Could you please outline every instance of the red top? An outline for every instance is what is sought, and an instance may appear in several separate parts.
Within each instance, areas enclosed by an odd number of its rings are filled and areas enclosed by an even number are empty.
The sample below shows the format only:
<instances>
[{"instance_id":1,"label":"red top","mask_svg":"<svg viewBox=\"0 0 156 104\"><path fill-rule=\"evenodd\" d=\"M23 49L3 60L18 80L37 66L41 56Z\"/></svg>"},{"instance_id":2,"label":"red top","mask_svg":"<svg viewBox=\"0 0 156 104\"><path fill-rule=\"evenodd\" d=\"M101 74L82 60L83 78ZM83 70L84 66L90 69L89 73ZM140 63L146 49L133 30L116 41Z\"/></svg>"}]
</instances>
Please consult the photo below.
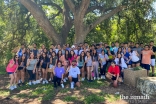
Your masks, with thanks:
<instances>
[{"instance_id":1,"label":"red top","mask_svg":"<svg viewBox=\"0 0 156 104\"><path fill-rule=\"evenodd\" d=\"M110 66L108 70L109 73L114 74L117 76L117 74L120 74L119 66L115 66L115 67Z\"/></svg>"}]
</instances>

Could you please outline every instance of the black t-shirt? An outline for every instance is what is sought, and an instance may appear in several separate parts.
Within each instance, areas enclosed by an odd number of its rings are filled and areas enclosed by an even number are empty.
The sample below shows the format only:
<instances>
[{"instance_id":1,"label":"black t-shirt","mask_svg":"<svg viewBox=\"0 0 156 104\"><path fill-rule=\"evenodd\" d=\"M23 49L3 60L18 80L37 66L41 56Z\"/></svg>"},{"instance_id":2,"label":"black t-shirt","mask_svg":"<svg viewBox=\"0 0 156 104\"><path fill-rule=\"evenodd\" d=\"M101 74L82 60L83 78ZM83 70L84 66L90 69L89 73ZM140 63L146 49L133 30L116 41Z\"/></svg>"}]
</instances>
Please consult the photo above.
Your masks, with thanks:
<instances>
[{"instance_id":1,"label":"black t-shirt","mask_svg":"<svg viewBox=\"0 0 156 104\"><path fill-rule=\"evenodd\" d=\"M152 50L155 54L156 50L156 47L154 46L153 45ZM155 55L151 55L151 59L155 59Z\"/></svg>"}]
</instances>

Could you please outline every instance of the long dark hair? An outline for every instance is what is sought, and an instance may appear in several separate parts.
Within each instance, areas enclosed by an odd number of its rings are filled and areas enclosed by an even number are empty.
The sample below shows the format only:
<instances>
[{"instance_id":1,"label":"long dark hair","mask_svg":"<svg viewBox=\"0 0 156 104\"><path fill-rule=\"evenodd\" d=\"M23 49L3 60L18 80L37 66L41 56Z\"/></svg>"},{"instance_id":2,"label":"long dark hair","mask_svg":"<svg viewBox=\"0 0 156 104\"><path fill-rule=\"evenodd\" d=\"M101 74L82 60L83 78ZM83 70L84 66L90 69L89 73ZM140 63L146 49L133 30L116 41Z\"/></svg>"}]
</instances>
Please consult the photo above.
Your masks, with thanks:
<instances>
[{"instance_id":1,"label":"long dark hair","mask_svg":"<svg viewBox=\"0 0 156 104\"><path fill-rule=\"evenodd\" d=\"M27 55L23 54L22 57L19 58L18 61L19 66L21 63L22 62L24 62L25 65L26 61L26 56ZM23 55L25 57L24 60L22 59Z\"/></svg>"},{"instance_id":2,"label":"long dark hair","mask_svg":"<svg viewBox=\"0 0 156 104\"><path fill-rule=\"evenodd\" d=\"M68 50L65 50L65 59L68 60L69 57L70 59L70 54ZM66 52L68 52L68 56L66 53Z\"/></svg>"},{"instance_id":3,"label":"long dark hair","mask_svg":"<svg viewBox=\"0 0 156 104\"><path fill-rule=\"evenodd\" d=\"M122 49L123 48L119 47L117 52L117 54L121 54L122 53ZM121 50L120 52L119 50L120 48Z\"/></svg>"},{"instance_id":4,"label":"long dark hair","mask_svg":"<svg viewBox=\"0 0 156 104\"><path fill-rule=\"evenodd\" d=\"M58 61L59 59L62 55L62 51L60 49L57 54L58 57ZM61 52L61 56L59 56L59 52Z\"/></svg>"},{"instance_id":5,"label":"long dark hair","mask_svg":"<svg viewBox=\"0 0 156 104\"><path fill-rule=\"evenodd\" d=\"M70 52L70 58L72 58L71 52L73 52L73 57L75 54L75 53L72 49Z\"/></svg>"},{"instance_id":6,"label":"long dark hair","mask_svg":"<svg viewBox=\"0 0 156 104\"><path fill-rule=\"evenodd\" d=\"M16 61L16 57L18 57L18 55L14 55L13 61L14 60L15 64L17 64L17 63L20 64L18 63L19 60ZM16 63L16 62L18 62Z\"/></svg>"},{"instance_id":7,"label":"long dark hair","mask_svg":"<svg viewBox=\"0 0 156 104\"><path fill-rule=\"evenodd\" d=\"M117 53L121 55L121 56L119 59L119 64L121 64L121 62L122 54L121 53Z\"/></svg>"},{"instance_id":8,"label":"long dark hair","mask_svg":"<svg viewBox=\"0 0 156 104\"><path fill-rule=\"evenodd\" d=\"M82 62L82 60L85 61L85 52L83 50L80 55L80 62ZM84 56L81 55L83 51L84 55Z\"/></svg>"}]
</instances>

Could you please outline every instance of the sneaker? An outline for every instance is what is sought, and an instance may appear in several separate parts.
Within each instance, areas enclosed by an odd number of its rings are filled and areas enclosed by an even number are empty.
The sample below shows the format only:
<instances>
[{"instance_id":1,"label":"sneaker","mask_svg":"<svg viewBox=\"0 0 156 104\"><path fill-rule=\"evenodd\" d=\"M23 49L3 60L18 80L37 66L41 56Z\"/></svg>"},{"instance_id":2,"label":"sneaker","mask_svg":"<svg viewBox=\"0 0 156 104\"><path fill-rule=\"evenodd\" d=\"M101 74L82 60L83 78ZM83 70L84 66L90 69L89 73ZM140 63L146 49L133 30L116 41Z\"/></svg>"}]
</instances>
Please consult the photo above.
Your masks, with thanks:
<instances>
[{"instance_id":1,"label":"sneaker","mask_svg":"<svg viewBox=\"0 0 156 104\"><path fill-rule=\"evenodd\" d=\"M71 82L71 89L74 89L74 82Z\"/></svg>"},{"instance_id":2,"label":"sneaker","mask_svg":"<svg viewBox=\"0 0 156 104\"><path fill-rule=\"evenodd\" d=\"M103 75L101 75L101 79L103 79Z\"/></svg>"},{"instance_id":3,"label":"sneaker","mask_svg":"<svg viewBox=\"0 0 156 104\"><path fill-rule=\"evenodd\" d=\"M66 79L63 79L64 82L66 82Z\"/></svg>"},{"instance_id":4,"label":"sneaker","mask_svg":"<svg viewBox=\"0 0 156 104\"><path fill-rule=\"evenodd\" d=\"M99 79L101 78L97 77L98 80L101 80Z\"/></svg>"},{"instance_id":5,"label":"sneaker","mask_svg":"<svg viewBox=\"0 0 156 104\"><path fill-rule=\"evenodd\" d=\"M40 82L40 80L37 80L38 85Z\"/></svg>"},{"instance_id":6,"label":"sneaker","mask_svg":"<svg viewBox=\"0 0 156 104\"><path fill-rule=\"evenodd\" d=\"M47 85L49 83L46 79L45 82Z\"/></svg>"},{"instance_id":7,"label":"sneaker","mask_svg":"<svg viewBox=\"0 0 156 104\"><path fill-rule=\"evenodd\" d=\"M68 80L67 76L65 79Z\"/></svg>"},{"instance_id":8,"label":"sneaker","mask_svg":"<svg viewBox=\"0 0 156 104\"><path fill-rule=\"evenodd\" d=\"M16 85L13 86L15 90L17 87Z\"/></svg>"},{"instance_id":9,"label":"sneaker","mask_svg":"<svg viewBox=\"0 0 156 104\"><path fill-rule=\"evenodd\" d=\"M84 78L82 78L81 81L84 81Z\"/></svg>"},{"instance_id":10,"label":"sneaker","mask_svg":"<svg viewBox=\"0 0 156 104\"><path fill-rule=\"evenodd\" d=\"M20 85L21 81L21 80L19 80L18 82Z\"/></svg>"},{"instance_id":11,"label":"sneaker","mask_svg":"<svg viewBox=\"0 0 156 104\"><path fill-rule=\"evenodd\" d=\"M61 87L64 88L64 84L61 84Z\"/></svg>"},{"instance_id":12,"label":"sneaker","mask_svg":"<svg viewBox=\"0 0 156 104\"><path fill-rule=\"evenodd\" d=\"M30 85L32 85L32 82L27 83Z\"/></svg>"},{"instance_id":13,"label":"sneaker","mask_svg":"<svg viewBox=\"0 0 156 104\"><path fill-rule=\"evenodd\" d=\"M42 78L39 80L42 81L44 79Z\"/></svg>"},{"instance_id":14,"label":"sneaker","mask_svg":"<svg viewBox=\"0 0 156 104\"><path fill-rule=\"evenodd\" d=\"M103 78L104 79L106 79L104 75Z\"/></svg>"},{"instance_id":15,"label":"sneaker","mask_svg":"<svg viewBox=\"0 0 156 104\"><path fill-rule=\"evenodd\" d=\"M45 84L45 81L43 79L42 84Z\"/></svg>"},{"instance_id":16,"label":"sneaker","mask_svg":"<svg viewBox=\"0 0 156 104\"><path fill-rule=\"evenodd\" d=\"M49 81L51 81L51 78L49 78Z\"/></svg>"},{"instance_id":17,"label":"sneaker","mask_svg":"<svg viewBox=\"0 0 156 104\"><path fill-rule=\"evenodd\" d=\"M32 85L36 85L37 84L36 81L31 82L34 84Z\"/></svg>"},{"instance_id":18,"label":"sneaker","mask_svg":"<svg viewBox=\"0 0 156 104\"><path fill-rule=\"evenodd\" d=\"M14 90L14 87L12 86L11 85L9 89L11 90Z\"/></svg>"},{"instance_id":19,"label":"sneaker","mask_svg":"<svg viewBox=\"0 0 156 104\"><path fill-rule=\"evenodd\" d=\"M96 77L94 77L94 80L96 80Z\"/></svg>"}]
</instances>

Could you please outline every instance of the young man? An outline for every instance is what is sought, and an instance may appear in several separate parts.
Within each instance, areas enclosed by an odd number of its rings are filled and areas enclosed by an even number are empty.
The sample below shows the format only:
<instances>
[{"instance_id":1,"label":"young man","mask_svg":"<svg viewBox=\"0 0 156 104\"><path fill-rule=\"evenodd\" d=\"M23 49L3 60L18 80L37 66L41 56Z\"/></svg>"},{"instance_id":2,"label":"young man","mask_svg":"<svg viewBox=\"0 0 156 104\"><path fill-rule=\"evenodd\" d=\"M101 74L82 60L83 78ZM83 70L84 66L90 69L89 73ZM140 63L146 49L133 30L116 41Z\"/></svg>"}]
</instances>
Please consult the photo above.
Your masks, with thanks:
<instances>
[{"instance_id":1,"label":"young man","mask_svg":"<svg viewBox=\"0 0 156 104\"><path fill-rule=\"evenodd\" d=\"M107 50L106 54L108 55L109 59L107 62L108 62L107 65L109 67L111 62L115 59L115 56L114 51L111 51L109 46L107 46L106 49Z\"/></svg>"},{"instance_id":2,"label":"young man","mask_svg":"<svg viewBox=\"0 0 156 104\"><path fill-rule=\"evenodd\" d=\"M120 82L119 74L120 76L120 71L119 66L117 66L115 61L113 61L112 60L111 65L108 69L108 73L106 75L107 78L112 80L113 82L113 86L116 87L117 87L119 80Z\"/></svg>"},{"instance_id":3,"label":"young man","mask_svg":"<svg viewBox=\"0 0 156 104\"><path fill-rule=\"evenodd\" d=\"M151 57L151 61L152 73L152 78L154 76L154 72L155 72L154 68L155 64L155 55L154 53ZM154 45L154 41L151 41L150 44L150 50L152 50L155 54L156 51L156 47Z\"/></svg>"},{"instance_id":4,"label":"young man","mask_svg":"<svg viewBox=\"0 0 156 104\"><path fill-rule=\"evenodd\" d=\"M67 74L69 71L69 76L68 77L71 84L71 89L74 89L74 84L76 84L79 88L80 86L80 81L79 83L80 79L80 69L75 65L77 64L75 59L74 61L73 59L72 64L67 70Z\"/></svg>"},{"instance_id":5,"label":"young man","mask_svg":"<svg viewBox=\"0 0 156 104\"><path fill-rule=\"evenodd\" d=\"M147 74L149 77L149 73L151 61L151 55L153 55L155 53L151 50L149 50L149 46L147 45L145 45L145 47L143 51L142 52L142 67L146 69L147 70Z\"/></svg>"},{"instance_id":6,"label":"young man","mask_svg":"<svg viewBox=\"0 0 156 104\"><path fill-rule=\"evenodd\" d=\"M139 54L139 58L141 61L141 53L143 49L139 46L139 43L136 43L134 48L131 50L136 51L137 51L137 53Z\"/></svg>"},{"instance_id":7,"label":"young man","mask_svg":"<svg viewBox=\"0 0 156 104\"><path fill-rule=\"evenodd\" d=\"M35 43L34 42L32 51L34 54L35 58L37 58L37 54L39 53L37 49L37 44Z\"/></svg>"},{"instance_id":8,"label":"young man","mask_svg":"<svg viewBox=\"0 0 156 104\"><path fill-rule=\"evenodd\" d=\"M119 42L117 41L116 40L114 50L115 56L117 54L119 46Z\"/></svg>"}]
</instances>

